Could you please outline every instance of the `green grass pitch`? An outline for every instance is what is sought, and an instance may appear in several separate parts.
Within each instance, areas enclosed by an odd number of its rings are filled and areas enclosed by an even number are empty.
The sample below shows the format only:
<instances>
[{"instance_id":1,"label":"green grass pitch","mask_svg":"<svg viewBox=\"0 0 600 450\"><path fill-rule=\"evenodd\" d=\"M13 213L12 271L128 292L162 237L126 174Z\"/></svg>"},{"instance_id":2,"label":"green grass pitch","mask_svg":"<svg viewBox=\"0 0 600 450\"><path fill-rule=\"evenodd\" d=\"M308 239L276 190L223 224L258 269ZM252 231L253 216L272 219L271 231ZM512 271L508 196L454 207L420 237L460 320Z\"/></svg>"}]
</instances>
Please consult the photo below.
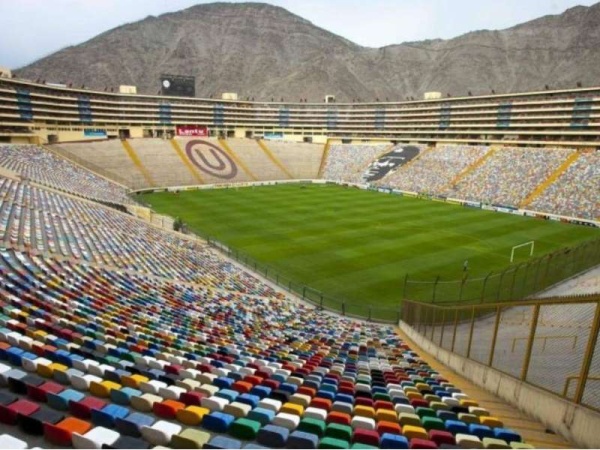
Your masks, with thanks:
<instances>
[{"instance_id":1,"label":"green grass pitch","mask_svg":"<svg viewBox=\"0 0 600 450\"><path fill-rule=\"evenodd\" d=\"M463 276L463 261L468 260L468 277L484 277L491 271L499 271L509 266L511 247L532 240L536 241L534 257L590 239L600 237L598 229L468 208L439 202L329 185L293 185L187 191L178 194L168 193L145 194L142 198L157 212L180 218L193 230L204 236L210 236L270 267L299 283L305 284L330 296L350 303L397 307L402 294L403 282L406 273L414 280L460 280ZM527 260L530 252L528 247L519 252L517 262ZM438 295L443 297L445 284L440 282Z\"/></svg>"}]
</instances>

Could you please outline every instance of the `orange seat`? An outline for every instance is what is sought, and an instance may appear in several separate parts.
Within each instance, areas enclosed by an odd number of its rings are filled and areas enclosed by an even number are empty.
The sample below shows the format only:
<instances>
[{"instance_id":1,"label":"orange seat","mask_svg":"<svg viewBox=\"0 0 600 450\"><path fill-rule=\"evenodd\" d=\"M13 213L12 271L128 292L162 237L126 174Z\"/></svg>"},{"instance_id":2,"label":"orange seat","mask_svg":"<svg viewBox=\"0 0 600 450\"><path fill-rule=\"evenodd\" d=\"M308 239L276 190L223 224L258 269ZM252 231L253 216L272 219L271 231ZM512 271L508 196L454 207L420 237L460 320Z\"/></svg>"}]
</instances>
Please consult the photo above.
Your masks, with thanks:
<instances>
[{"instance_id":1,"label":"orange seat","mask_svg":"<svg viewBox=\"0 0 600 450\"><path fill-rule=\"evenodd\" d=\"M394 422L382 420L377 423L377 432L381 435L385 434L383 433L401 434L401 426L396 422Z\"/></svg>"},{"instance_id":2,"label":"orange seat","mask_svg":"<svg viewBox=\"0 0 600 450\"><path fill-rule=\"evenodd\" d=\"M88 422L73 417L69 417L54 425L48 422L44 423L44 437L50 442L61 447L67 447L72 446L72 433L84 434L92 428L92 425Z\"/></svg>"},{"instance_id":3,"label":"orange seat","mask_svg":"<svg viewBox=\"0 0 600 450\"><path fill-rule=\"evenodd\" d=\"M329 413L326 419L327 424L328 423L336 423L344 425L350 425L352 419L350 415L348 414L337 411L332 411L334 412Z\"/></svg>"},{"instance_id":4,"label":"orange seat","mask_svg":"<svg viewBox=\"0 0 600 450\"><path fill-rule=\"evenodd\" d=\"M253 387L251 383L243 381L238 381L234 383L233 382L232 389L242 394L250 392Z\"/></svg>"}]
</instances>

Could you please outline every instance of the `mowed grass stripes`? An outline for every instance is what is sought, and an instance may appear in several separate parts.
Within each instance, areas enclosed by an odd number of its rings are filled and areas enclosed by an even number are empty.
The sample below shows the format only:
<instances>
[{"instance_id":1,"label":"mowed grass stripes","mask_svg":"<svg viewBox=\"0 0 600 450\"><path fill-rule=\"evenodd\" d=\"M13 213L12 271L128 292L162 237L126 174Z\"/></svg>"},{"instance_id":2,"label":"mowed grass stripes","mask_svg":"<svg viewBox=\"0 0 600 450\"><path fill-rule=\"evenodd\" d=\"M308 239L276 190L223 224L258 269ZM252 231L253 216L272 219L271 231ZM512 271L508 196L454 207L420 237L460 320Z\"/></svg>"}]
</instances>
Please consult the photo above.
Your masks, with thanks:
<instances>
[{"instance_id":1,"label":"mowed grass stripes","mask_svg":"<svg viewBox=\"0 0 600 450\"><path fill-rule=\"evenodd\" d=\"M261 187L187 191L176 194L170 193L147 194L143 197L157 212L180 218L193 230L203 236L210 236L246 254L297 282L321 291L326 295L353 303L395 307L400 299L405 274L409 273L411 279L428 280L455 280L463 278L463 260L469 260L469 277L483 277L491 271L499 271L509 266L511 248L515 245L535 240L535 257L600 236L599 230L586 227L486 211L420 199L390 195L330 185L279 185ZM523 249L517 262L528 259L528 249Z\"/></svg>"}]
</instances>

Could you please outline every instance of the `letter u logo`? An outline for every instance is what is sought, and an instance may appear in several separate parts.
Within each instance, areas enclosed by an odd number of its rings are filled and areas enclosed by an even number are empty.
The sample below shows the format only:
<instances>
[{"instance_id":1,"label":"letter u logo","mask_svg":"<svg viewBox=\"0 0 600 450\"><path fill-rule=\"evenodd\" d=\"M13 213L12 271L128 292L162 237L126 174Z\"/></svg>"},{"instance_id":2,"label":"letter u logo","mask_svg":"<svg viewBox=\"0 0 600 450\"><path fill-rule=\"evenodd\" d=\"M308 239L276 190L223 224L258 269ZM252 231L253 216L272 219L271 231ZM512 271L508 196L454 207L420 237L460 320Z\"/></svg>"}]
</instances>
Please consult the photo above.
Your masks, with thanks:
<instances>
[{"instance_id":1,"label":"letter u logo","mask_svg":"<svg viewBox=\"0 0 600 450\"><path fill-rule=\"evenodd\" d=\"M198 169L207 174L222 179L232 179L237 175L238 171L236 164L222 149L209 142L201 140L193 140L188 142L185 149L187 157Z\"/></svg>"}]
</instances>

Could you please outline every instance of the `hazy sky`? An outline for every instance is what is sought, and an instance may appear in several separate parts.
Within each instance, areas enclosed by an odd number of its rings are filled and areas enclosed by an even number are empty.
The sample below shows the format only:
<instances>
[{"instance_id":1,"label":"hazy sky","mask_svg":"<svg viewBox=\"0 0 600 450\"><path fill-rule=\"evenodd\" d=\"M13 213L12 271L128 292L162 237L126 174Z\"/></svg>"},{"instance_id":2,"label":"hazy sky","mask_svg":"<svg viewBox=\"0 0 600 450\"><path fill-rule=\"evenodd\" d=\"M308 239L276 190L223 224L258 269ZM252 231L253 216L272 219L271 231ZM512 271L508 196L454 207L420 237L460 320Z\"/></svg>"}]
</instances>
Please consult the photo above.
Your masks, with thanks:
<instances>
[{"instance_id":1,"label":"hazy sky","mask_svg":"<svg viewBox=\"0 0 600 450\"><path fill-rule=\"evenodd\" d=\"M377 47L409 41L437 38L451 38L470 31L485 29L503 29L547 14L559 14L574 5L593 5L597 0L265 0L265 2L281 6L319 26L364 46ZM210 3L203 0L0 0L0 66L17 68L67 46L81 43L109 29L153 15L180 10L199 3Z\"/></svg>"}]
</instances>

